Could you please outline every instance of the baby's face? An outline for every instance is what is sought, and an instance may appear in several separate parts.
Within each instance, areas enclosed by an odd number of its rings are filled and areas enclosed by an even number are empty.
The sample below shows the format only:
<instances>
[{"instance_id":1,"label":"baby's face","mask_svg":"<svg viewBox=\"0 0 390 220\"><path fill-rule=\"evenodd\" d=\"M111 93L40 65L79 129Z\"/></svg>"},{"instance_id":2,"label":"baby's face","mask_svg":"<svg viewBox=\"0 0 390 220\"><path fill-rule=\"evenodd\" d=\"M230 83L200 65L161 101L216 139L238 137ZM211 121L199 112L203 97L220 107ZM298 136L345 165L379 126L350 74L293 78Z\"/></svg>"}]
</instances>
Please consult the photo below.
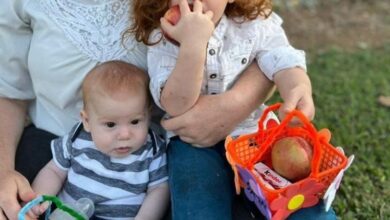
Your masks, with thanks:
<instances>
[{"instance_id":1,"label":"baby's face","mask_svg":"<svg viewBox=\"0 0 390 220\"><path fill-rule=\"evenodd\" d=\"M121 158L127 156L140 148L145 144L148 131L149 121L149 114L147 105L145 102L145 98L141 96L132 97L128 95L129 96L116 99L102 96L88 103L87 110L83 110L81 114L85 130L91 133L93 140L100 151L112 157Z\"/></svg>"}]
</instances>

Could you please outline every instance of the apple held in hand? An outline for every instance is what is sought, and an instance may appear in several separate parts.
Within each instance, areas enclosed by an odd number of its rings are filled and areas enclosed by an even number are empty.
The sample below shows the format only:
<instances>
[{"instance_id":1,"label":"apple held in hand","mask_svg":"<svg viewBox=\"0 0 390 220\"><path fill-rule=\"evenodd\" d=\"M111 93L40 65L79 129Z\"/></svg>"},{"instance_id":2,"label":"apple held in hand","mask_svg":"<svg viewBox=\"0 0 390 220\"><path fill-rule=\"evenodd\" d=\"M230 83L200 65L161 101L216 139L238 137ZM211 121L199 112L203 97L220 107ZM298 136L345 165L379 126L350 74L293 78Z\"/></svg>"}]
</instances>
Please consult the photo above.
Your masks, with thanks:
<instances>
[{"instance_id":1,"label":"apple held in hand","mask_svg":"<svg viewBox=\"0 0 390 220\"><path fill-rule=\"evenodd\" d=\"M165 12L164 17L170 24L175 25L179 22L181 16L180 9L179 5L174 5ZM165 32L163 31L164 36L171 42L176 45L179 45L179 43L171 37ZM190 9L192 12L193 6L192 4L189 4Z\"/></svg>"},{"instance_id":2,"label":"apple held in hand","mask_svg":"<svg viewBox=\"0 0 390 220\"><path fill-rule=\"evenodd\" d=\"M181 13L180 14L180 9L178 5L174 5L165 12L164 17L170 24L175 25L177 24L180 19Z\"/></svg>"},{"instance_id":3,"label":"apple held in hand","mask_svg":"<svg viewBox=\"0 0 390 220\"><path fill-rule=\"evenodd\" d=\"M181 14L180 11L179 5L174 5L165 12L164 17L170 24L175 25L177 24L180 19ZM174 44L178 46L179 44L178 42L171 37L165 32L163 31L165 38Z\"/></svg>"},{"instance_id":4,"label":"apple held in hand","mask_svg":"<svg viewBox=\"0 0 390 220\"><path fill-rule=\"evenodd\" d=\"M294 182L302 179L310 175L311 169L311 164L313 152L313 148L304 138L300 137L285 137L276 141L273 145L271 154L272 160L272 164L273 168L277 173L286 178Z\"/></svg>"}]
</instances>

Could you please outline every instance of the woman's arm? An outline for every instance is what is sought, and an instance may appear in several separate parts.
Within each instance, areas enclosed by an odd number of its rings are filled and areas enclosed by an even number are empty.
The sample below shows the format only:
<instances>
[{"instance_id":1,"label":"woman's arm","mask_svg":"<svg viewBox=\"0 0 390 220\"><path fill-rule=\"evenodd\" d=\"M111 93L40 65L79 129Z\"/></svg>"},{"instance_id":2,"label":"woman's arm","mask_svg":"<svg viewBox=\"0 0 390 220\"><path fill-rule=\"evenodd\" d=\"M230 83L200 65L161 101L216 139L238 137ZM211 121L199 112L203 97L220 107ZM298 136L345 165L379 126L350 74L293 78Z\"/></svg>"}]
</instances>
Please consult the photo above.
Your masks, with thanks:
<instances>
[{"instance_id":1,"label":"woman's arm","mask_svg":"<svg viewBox=\"0 0 390 220\"><path fill-rule=\"evenodd\" d=\"M27 102L25 101L3 98L0 97L0 153L0 171L5 170L14 169L14 162L16 149L23 130L25 121L26 115Z\"/></svg>"},{"instance_id":2,"label":"woman's arm","mask_svg":"<svg viewBox=\"0 0 390 220\"><path fill-rule=\"evenodd\" d=\"M31 187L26 178L16 171L15 170L15 157L17 146L21 136L24 126L27 106L27 102L18 100L4 98L0 98L0 177L0 206L3 212L0 212L0 219L8 219L4 216L8 216L9 219L13 219L17 217L17 214L21 207L19 206L18 198L25 202L29 201L35 197L35 195L31 188Z\"/></svg>"},{"instance_id":3,"label":"woman's arm","mask_svg":"<svg viewBox=\"0 0 390 220\"><path fill-rule=\"evenodd\" d=\"M15 170L15 156L17 147L24 128L28 102L23 100L33 99L34 95L28 68L27 61L32 35L29 21L24 12L25 1L18 0L12 1L0 0L0 31L1 35L0 40L0 138L0 207L3 209L0 212L0 219L17 219L17 214L21 207L19 201L27 202L34 198L35 196L27 179Z\"/></svg>"},{"instance_id":4,"label":"woman's arm","mask_svg":"<svg viewBox=\"0 0 390 220\"><path fill-rule=\"evenodd\" d=\"M233 88L221 94L215 95L209 95L201 96L192 109L179 116L162 121L162 126L166 129L171 131L180 136L182 140L199 146L210 146L224 139L239 123L245 119L268 98L273 91L273 83L266 78L254 61L242 75Z\"/></svg>"}]
</instances>

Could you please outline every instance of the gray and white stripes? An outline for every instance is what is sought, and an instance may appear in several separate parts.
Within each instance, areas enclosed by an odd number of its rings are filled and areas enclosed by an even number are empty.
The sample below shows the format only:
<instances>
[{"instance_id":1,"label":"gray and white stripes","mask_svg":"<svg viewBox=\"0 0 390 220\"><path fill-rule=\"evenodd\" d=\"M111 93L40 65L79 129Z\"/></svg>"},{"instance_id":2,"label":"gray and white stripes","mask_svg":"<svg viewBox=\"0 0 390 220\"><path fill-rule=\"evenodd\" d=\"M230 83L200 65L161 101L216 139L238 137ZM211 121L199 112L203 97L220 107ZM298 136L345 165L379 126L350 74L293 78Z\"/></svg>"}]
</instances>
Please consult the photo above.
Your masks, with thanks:
<instances>
[{"instance_id":1,"label":"gray and white stripes","mask_svg":"<svg viewBox=\"0 0 390 220\"><path fill-rule=\"evenodd\" d=\"M59 196L63 201L71 203L80 198L86 197L92 199L95 204L95 215L100 218L107 219L131 219L136 215L143 201L148 187L153 187L167 181L166 146L164 140L150 130L146 144L140 149L125 158L112 158L98 151L91 139L91 135L85 131L75 132L76 126L70 134L52 141L52 146L53 158L58 167L68 172L67 180ZM72 139L73 134L78 136Z\"/></svg>"}]
</instances>

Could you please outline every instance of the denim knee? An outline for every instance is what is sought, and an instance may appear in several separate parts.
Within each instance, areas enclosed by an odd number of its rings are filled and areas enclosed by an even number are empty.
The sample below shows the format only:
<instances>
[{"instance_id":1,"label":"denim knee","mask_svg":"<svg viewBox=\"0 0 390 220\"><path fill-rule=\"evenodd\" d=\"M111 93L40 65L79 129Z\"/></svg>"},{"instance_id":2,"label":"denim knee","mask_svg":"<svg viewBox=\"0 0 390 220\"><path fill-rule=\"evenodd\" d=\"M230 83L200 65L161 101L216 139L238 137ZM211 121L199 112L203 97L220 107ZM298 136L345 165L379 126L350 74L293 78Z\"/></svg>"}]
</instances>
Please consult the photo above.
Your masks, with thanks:
<instances>
[{"instance_id":1,"label":"denim knee","mask_svg":"<svg viewBox=\"0 0 390 220\"><path fill-rule=\"evenodd\" d=\"M230 168L226 162L224 157L216 147L204 148L197 148L176 138L170 141L168 148L169 182L171 191L172 209L172 215L173 219L203 219L231 219L232 211L233 192L232 179Z\"/></svg>"}]
</instances>

